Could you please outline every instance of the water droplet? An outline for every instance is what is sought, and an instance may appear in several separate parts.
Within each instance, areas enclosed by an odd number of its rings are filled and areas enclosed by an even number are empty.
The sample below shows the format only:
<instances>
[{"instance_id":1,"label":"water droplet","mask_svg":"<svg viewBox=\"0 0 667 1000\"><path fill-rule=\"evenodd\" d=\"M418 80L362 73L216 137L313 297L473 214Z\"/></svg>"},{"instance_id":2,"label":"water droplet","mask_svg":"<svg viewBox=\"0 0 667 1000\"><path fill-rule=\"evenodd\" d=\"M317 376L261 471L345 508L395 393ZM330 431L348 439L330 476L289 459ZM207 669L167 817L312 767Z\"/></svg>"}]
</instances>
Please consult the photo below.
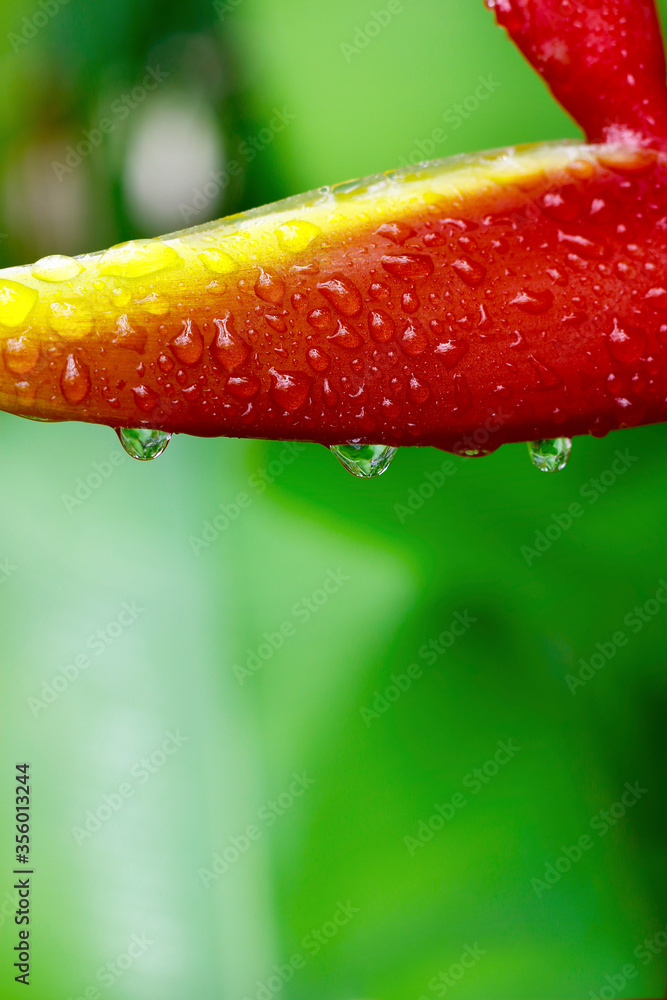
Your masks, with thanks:
<instances>
[{"instance_id":1,"label":"water droplet","mask_svg":"<svg viewBox=\"0 0 667 1000\"><path fill-rule=\"evenodd\" d=\"M402 310L409 314L414 314L420 309L420 301L416 294L412 291L408 291L403 294L401 302Z\"/></svg>"},{"instance_id":2,"label":"water droplet","mask_svg":"<svg viewBox=\"0 0 667 1000\"><path fill-rule=\"evenodd\" d=\"M284 317L270 314L265 314L265 321L275 332L283 333L287 332L287 322L282 318Z\"/></svg>"},{"instance_id":3,"label":"water droplet","mask_svg":"<svg viewBox=\"0 0 667 1000\"><path fill-rule=\"evenodd\" d=\"M139 354L144 354L147 340L147 334L145 330L131 325L127 315L123 314L118 319L112 340L112 344L126 349L134 351Z\"/></svg>"},{"instance_id":4,"label":"water droplet","mask_svg":"<svg viewBox=\"0 0 667 1000\"><path fill-rule=\"evenodd\" d=\"M156 406L158 401L157 395L151 388L141 385L132 389L136 405L144 412L148 414L152 413Z\"/></svg>"},{"instance_id":5,"label":"water droplet","mask_svg":"<svg viewBox=\"0 0 667 1000\"><path fill-rule=\"evenodd\" d=\"M318 372L326 371L330 364L330 358L326 353L316 348L312 348L308 350L306 357L308 362L313 369Z\"/></svg>"},{"instance_id":6,"label":"water droplet","mask_svg":"<svg viewBox=\"0 0 667 1000\"><path fill-rule=\"evenodd\" d=\"M129 456L140 461L149 461L155 459L164 452L172 437L171 433L153 429L142 428L136 429L123 428L117 430L118 437L124 449Z\"/></svg>"},{"instance_id":7,"label":"water droplet","mask_svg":"<svg viewBox=\"0 0 667 1000\"><path fill-rule=\"evenodd\" d=\"M368 479L379 477L388 469L397 452L397 448L385 445L373 445L351 443L347 444L330 446L331 451L346 469L356 477Z\"/></svg>"},{"instance_id":8,"label":"water droplet","mask_svg":"<svg viewBox=\"0 0 667 1000\"><path fill-rule=\"evenodd\" d=\"M296 292L291 297L291 303L296 311L302 313L306 311L308 303L308 295L302 292Z\"/></svg>"},{"instance_id":9,"label":"water droplet","mask_svg":"<svg viewBox=\"0 0 667 1000\"><path fill-rule=\"evenodd\" d=\"M395 326L393 321L389 315L382 310L371 310L368 315L368 327L371 338L378 343L385 343L390 341L394 338L395 332Z\"/></svg>"},{"instance_id":10,"label":"water droplet","mask_svg":"<svg viewBox=\"0 0 667 1000\"><path fill-rule=\"evenodd\" d=\"M486 275L486 268L481 264L466 255L453 261L452 268L465 284L471 287L477 287L483 282Z\"/></svg>"},{"instance_id":11,"label":"water droplet","mask_svg":"<svg viewBox=\"0 0 667 1000\"><path fill-rule=\"evenodd\" d=\"M317 225L301 220L293 220L280 226L274 233L280 248L296 254L305 250L322 231Z\"/></svg>"},{"instance_id":12,"label":"water droplet","mask_svg":"<svg viewBox=\"0 0 667 1000\"><path fill-rule=\"evenodd\" d=\"M260 382L258 378L254 376L244 376L242 377L230 377L226 384L226 390L236 397L244 400L253 398L260 391Z\"/></svg>"},{"instance_id":13,"label":"water droplet","mask_svg":"<svg viewBox=\"0 0 667 1000\"><path fill-rule=\"evenodd\" d=\"M38 260L31 268L33 275L39 280L56 283L71 280L77 277L84 269L82 264L72 257L61 255L51 255Z\"/></svg>"},{"instance_id":14,"label":"water droplet","mask_svg":"<svg viewBox=\"0 0 667 1000\"><path fill-rule=\"evenodd\" d=\"M453 376L452 380L454 384L455 412L460 415L465 413L471 408L473 400L472 395L467 380L464 375L458 374Z\"/></svg>"},{"instance_id":15,"label":"water droplet","mask_svg":"<svg viewBox=\"0 0 667 1000\"><path fill-rule=\"evenodd\" d=\"M447 369L453 369L468 351L469 347L468 341L461 339L450 338L452 339L439 344L435 348L435 353Z\"/></svg>"},{"instance_id":16,"label":"water droplet","mask_svg":"<svg viewBox=\"0 0 667 1000\"><path fill-rule=\"evenodd\" d=\"M216 274L231 274L237 271L240 265L231 255L222 250L212 250L204 251L197 256L206 269Z\"/></svg>"},{"instance_id":17,"label":"water droplet","mask_svg":"<svg viewBox=\"0 0 667 1000\"><path fill-rule=\"evenodd\" d=\"M402 245L411 237L415 235L415 231L405 223L399 222L384 223L376 230L375 234L391 241L398 245Z\"/></svg>"},{"instance_id":18,"label":"water droplet","mask_svg":"<svg viewBox=\"0 0 667 1000\"><path fill-rule=\"evenodd\" d=\"M408 394L411 401L417 404L423 404L427 402L431 394L430 388L419 381L416 377L412 376L409 383Z\"/></svg>"},{"instance_id":19,"label":"water droplet","mask_svg":"<svg viewBox=\"0 0 667 1000\"><path fill-rule=\"evenodd\" d=\"M152 315L159 316L165 316L169 312L170 306L167 299L154 292L141 299L136 300L136 304L142 307Z\"/></svg>"},{"instance_id":20,"label":"water droplet","mask_svg":"<svg viewBox=\"0 0 667 1000\"><path fill-rule=\"evenodd\" d=\"M587 238L580 235L573 235L558 231L558 238L559 242L563 243L573 251L577 255L588 260L595 260L604 257L608 254L608 250L603 244L592 241Z\"/></svg>"},{"instance_id":21,"label":"water droplet","mask_svg":"<svg viewBox=\"0 0 667 1000\"><path fill-rule=\"evenodd\" d=\"M639 174L647 172L655 165L657 158L656 151L648 149L624 149L623 148L600 152L597 157L598 161L606 168L622 174Z\"/></svg>"},{"instance_id":22,"label":"water droplet","mask_svg":"<svg viewBox=\"0 0 667 1000\"><path fill-rule=\"evenodd\" d=\"M218 331L211 348L215 360L230 373L243 364L250 354L250 346L234 331L234 319L230 312L222 319L214 319L213 323Z\"/></svg>"},{"instance_id":23,"label":"water droplet","mask_svg":"<svg viewBox=\"0 0 667 1000\"><path fill-rule=\"evenodd\" d=\"M69 354L60 379L60 385L63 395L69 404L80 404L88 395L91 388L90 374L88 367L77 359L74 354Z\"/></svg>"},{"instance_id":24,"label":"water droplet","mask_svg":"<svg viewBox=\"0 0 667 1000\"><path fill-rule=\"evenodd\" d=\"M320 330L326 330L331 326L332 320L332 314L330 309L325 307L321 308L315 309L308 314L307 319L308 323L314 328Z\"/></svg>"},{"instance_id":25,"label":"water droplet","mask_svg":"<svg viewBox=\"0 0 667 1000\"><path fill-rule=\"evenodd\" d=\"M157 240L137 240L121 244L107 251L103 256L98 266L98 274L127 278L137 278L182 265L184 261L173 248Z\"/></svg>"},{"instance_id":26,"label":"water droplet","mask_svg":"<svg viewBox=\"0 0 667 1000\"><path fill-rule=\"evenodd\" d=\"M172 371L175 366L174 360L165 354L161 354L158 359L158 365L161 371L165 374L167 374Z\"/></svg>"},{"instance_id":27,"label":"water droplet","mask_svg":"<svg viewBox=\"0 0 667 1000\"><path fill-rule=\"evenodd\" d=\"M381 282L373 282L369 288L369 295L372 299L380 301L385 301L389 299L391 295L391 289L385 284Z\"/></svg>"},{"instance_id":28,"label":"water droplet","mask_svg":"<svg viewBox=\"0 0 667 1000\"><path fill-rule=\"evenodd\" d=\"M561 384L562 380L559 374L537 359L533 356L529 354L528 359L531 364L538 375L539 383L538 387L550 388Z\"/></svg>"},{"instance_id":29,"label":"water droplet","mask_svg":"<svg viewBox=\"0 0 667 1000\"><path fill-rule=\"evenodd\" d=\"M301 373L296 372L281 372L274 369L270 369L272 384L270 393L275 403L288 413L292 413L301 407L307 400L312 382L311 378Z\"/></svg>"},{"instance_id":30,"label":"water droplet","mask_svg":"<svg viewBox=\"0 0 667 1000\"><path fill-rule=\"evenodd\" d=\"M400 255L385 256L381 258L381 263L385 270L393 276L403 280L414 280L425 279L433 273L434 265L431 257L423 254L404 254Z\"/></svg>"},{"instance_id":31,"label":"water droplet","mask_svg":"<svg viewBox=\"0 0 667 1000\"><path fill-rule=\"evenodd\" d=\"M581 200L574 185L568 185L559 191L547 192L538 200L538 204L546 215L557 222L572 222L579 217L581 210Z\"/></svg>"},{"instance_id":32,"label":"water droplet","mask_svg":"<svg viewBox=\"0 0 667 1000\"><path fill-rule=\"evenodd\" d=\"M412 357L416 357L422 354L428 348L429 344L428 338L421 324L416 320L410 320L406 325L399 339L399 342L405 353Z\"/></svg>"},{"instance_id":33,"label":"water droplet","mask_svg":"<svg viewBox=\"0 0 667 1000\"><path fill-rule=\"evenodd\" d=\"M15 338L9 339L4 343L2 352L4 361L7 368L12 374L20 376L26 375L36 367L40 357L40 344L30 340L26 335Z\"/></svg>"},{"instance_id":34,"label":"water droplet","mask_svg":"<svg viewBox=\"0 0 667 1000\"><path fill-rule=\"evenodd\" d=\"M570 438L563 437L555 439L528 442L528 448L532 464L541 471L550 473L564 470L571 453L572 442Z\"/></svg>"},{"instance_id":35,"label":"water droplet","mask_svg":"<svg viewBox=\"0 0 667 1000\"><path fill-rule=\"evenodd\" d=\"M357 316L361 311L363 302L360 292L350 280L342 276L336 276L326 281L319 282L316 287L322 294L339 312L348 317Z\"/></svg>"},{"instance_id":36,"label":"water droplet","mask_svg":"<svg viewBox=\"0 0 667 1000\"><path fill-rule=\"evenodd\" d=\"M188 319L183 322L182 331L169 342L169 346L179 362L189 366L195 365L201 360L204 349L204 339L196 323Z\"/></svg>"},{"instance_id":37,"label":"water droplet","mask_svg":"<svg viewBox=\"0 0 667 1000\"><path fill-rule=\"evenodd\" d=\"M356 330L348 323L344 320L339 320L335 332L326 338L331 342L347 350L353 350L358 348L362 343L362 339Z\"/></svg>"},{"instance_id":38,"label":"water droplet","mask_svg":"<svg viewBox=\"0 0 667 1000\"><path fill-rule=\"evenodd\" d=\"M255 294L262 300L270 304L277 305L281 304L285 293L285 282L270 272L260 269L260 273L255 286Z\"/></svg>"},{"instance_id":39,"label":"water droplet","mask_svg":"<svg viewBox=\"0 0 667 1000\"><path fill-rule=\"evenodd\" d=\"M323 385L323 395L325 403L332 408L338 405L339 395L328 379L325 379Z\"/></svg>"},{"instance_id":40,"label":"water droplet","mask_svg":"<svg viewBox=\"0 0 667 1000\"><path fill-rule=\"evenodd\" d=\"M15 327L21 325L30 313L38 299L38 294L36 290L20 283L8 280L0 280L0 324L10 327Z\"/></svg>"},{"instance_id":41,"label":"water droplet","mask_svg":"<svg viewBox=\"0 0 667 1000\"><path fill-rule=\"evenodd\" d=\"M614 320L614 328L607 336L607 344L609 352L616 361L625 364L636 361L642 354L646 346L646 338L640 330L625 325L621 328L616 317Z\"/></svg>"},{"instance_id":42,"label":"water droplet","mask_svg":"<svg viewBox=\"0 0 667 1000\"><path fill-rule=\"evenodd\" d=\"M517 295L512 299L510 304L516 305L524 311L534 315L539 315L549 310L553 304L554 300L553 293L547 289L540 291L530 290L526 289Z\"/></svg>"}]
</instances>

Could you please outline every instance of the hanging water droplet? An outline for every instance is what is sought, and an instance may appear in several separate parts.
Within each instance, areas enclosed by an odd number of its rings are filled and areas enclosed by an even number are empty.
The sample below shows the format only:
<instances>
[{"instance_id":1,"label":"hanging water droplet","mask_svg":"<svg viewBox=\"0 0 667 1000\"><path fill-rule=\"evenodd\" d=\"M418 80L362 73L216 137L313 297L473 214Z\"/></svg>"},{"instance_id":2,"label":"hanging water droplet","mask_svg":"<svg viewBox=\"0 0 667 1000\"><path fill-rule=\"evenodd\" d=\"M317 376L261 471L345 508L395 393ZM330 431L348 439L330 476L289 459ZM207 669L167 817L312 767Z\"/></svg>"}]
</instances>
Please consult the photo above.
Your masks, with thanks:
<instances>
[{"instance_id":1,"label":"hanging water droplet","mask_svg":"<svg viewBox=\"0 0 667 1000\"><path fill-rule=\"evenodd\" d=\"M118 437L124 449L129 456L140 461L149 461L155 459L164 452L172 437L171 433L153 429L143 428L134 429L128 428L117 429Z\"/></svg>"},{"instance_id":2,"label":"hanging water droplet","mask_svg":"<svg viewBox=\"0 0 667 1000\"><path fill-rule=\"evenodd\" d=\"M348 471L358 478L376 478L383 474L389 467L397 452L397 448L385 445L349 444L330 446L331 451Z\"/></svg>"},{"instance_id":3,"label":"hanging water droplet","mask_svg":"<svg viewBox=\"0 0 667 1000\"><path fill-rule=\"evenodd\" d=\"M527 443L532 464L540 471L551 473L561 471L565 468L570 457L572 442L570 438L563 437L549 440L540 440Z\"/></svg>"}]
</instances>

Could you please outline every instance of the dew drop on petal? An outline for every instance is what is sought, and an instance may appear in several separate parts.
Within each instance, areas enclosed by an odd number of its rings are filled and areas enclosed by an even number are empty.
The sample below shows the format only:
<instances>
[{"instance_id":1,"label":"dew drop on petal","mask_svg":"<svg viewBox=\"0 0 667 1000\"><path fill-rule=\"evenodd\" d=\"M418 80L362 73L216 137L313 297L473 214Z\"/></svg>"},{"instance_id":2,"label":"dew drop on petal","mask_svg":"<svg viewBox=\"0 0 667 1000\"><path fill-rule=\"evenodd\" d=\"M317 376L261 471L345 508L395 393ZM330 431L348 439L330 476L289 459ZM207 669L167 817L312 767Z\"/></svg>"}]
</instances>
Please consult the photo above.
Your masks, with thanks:
<instances>
[{"instance_id":1,"label":"dew drop on petal","mask_svg":"<svg viewBox=\"0 0 667 1000\"><path fill-rule=\"evenodd\" d=\"M411 227L404 223L400 222L383 223L376 231L375 234L385 238L398 245L402 245L411 237L415 235L415 231Z\"/></svg>"},{"instance_id":2,"label":"dew drop on petal","mask_svg":"<svg viewBox=\"0 0 667 1000\"><path fill-rule=\"evenodd\" d=\"M416 320L411 320L406 324L402 333L399 339L400 344L405 353L412 357L416 357L422 354L428 348L429 344L428 338L421 324Z\"/></svg>"},{"instance_id":3,"label":"dew drop on petal","mask_svg":"<svg viewBox=\"0 0 667 1000\"><path fill-rule=\"evenodd\" d=\"M230 373L243 364L251 353L249 345L234 331L234 317L228 312L223 319L214 319L213 323L217 330L217 334L211 346L212 355L218 363Z\"/></svg>"},{"instance_id":4,"label":"dew drop on petal","mask_svg":"<svg viewBox=\"0 0 667 1000\"><path fill-rule=\"evenodd\" d=\"M239 376L229 378L226 384L226 388L229 393L238 398L243 400L255 398L260 389L260 382L258 378L254 376Z\"/></svg>"},{"instance_id":5,"label":"dew drop on petal","mask_svg":"<svg viewBox=\"0 0 667 1000\"><path fill-rule=\"evenodd\" d=\"M313 328L321 331L327 329L331 326L332 318L332 314L330 309L325 307L312 310L307 316L307 321Z\"/></svg>"},{"instance_id":6,"label":"dew drop on petal","mask_svg":"<svg viewBox=\"0 0 667 1000\"><path fill-rule=\"evenodd\" d=\"M88 367L77 359L74 354L69 354L60 379L60 385L62 393L67 402L71 404L79 404L85 400L91 390L91 381Z\"/></svg>"},{"instance_id":7,"label":"dew drop on petal","mask_svg":"<svg viewBox=\"0 0 667 1000\"><path fill-rule=\"evenodd\" d=\"M274 234L280 248L296 254L305 250L321 232L321 228L312 223L301 220L293 220L278 227Z\"/></svg>"},{"instance_id":8,"label":"dew drop on petal","mask_svg":"<svg viewBox=\"0 0 667 1000\"><path fill-rule=\"evenodd\" d=\"M155 392L147 386L141 385L132 389L132 391L137 407L147 414L151 414L157 405L158 398Z\"/></svg>"},{"instance_id":9,"label":"dew drop on petal","mask_svg":"<svg viewBox=\"0 0 667 1000\"><path fill-rule=\"evenodd\" d=\"M38 294L36 290L20 283L9 280L0 280L0 324L10 327L15 327L21 325L32 310L38 298Z\"/></svg>"},{"instance_id":10,"label":"dew drop on petal","mask_svg":"<svg viewBox=\"0 0 667 1000\"><path fill-rule=\"evenodd\" d=\"M318 283L316 287L333 306L345 316L350 317L358 315L361 311L363 302L359 291L352 281L342 276L336 276L328 280Z\"/></svg>"},{"instance_id":11,"label":"dew drop on petal","mask_svg":"<svg viewBox=\"0 0 667 1000\"><path fill-rule=\"evenodd\" d=\"M549 310L553 304L554 300L553 293L547 289L540 291L530 290L526 289L511 300L511 304L516 305L524 311L530 314L537 315L541 314Z\"/></svg>"},{"instance_id":12,"label":"dew drop on petal","mask_svg":"<svg viewBox=\"0 0 667 1000\"><path fill-rule=\"evenodd\" d=\"M270 368L271 384L270 394L275 403L288 413L294 412L304 405L308 397L312 379L299 372L282 372Z\"/></svg>"},{"instance_id":13,"label":"dew drop on petal","mask_svg":"<svg viewBox=\"0 0 667 1000\"><path fill-rule=\"evenodd\" d=\"M331 408L335 407L338 403L339 399L339 394L328 379L325 379L323 385L323 395L325 403Z\"/></svg>"},{"instance_id":14,"label":"dew drop on petal","mask_svg":"<svg viewBox=\"0 0 667 1000\"><path fill-rule=\"evenodd\" d=\"M486 268L481 264L467 256L462 256L453 262L452 267L461 280L470 287L477 287L484 281L486 274Z\"/></svg>"},{"instance_id":15,"label":"dew drop on petal","mask_svg":"<svg viewBox=\"0 0 667 1000\"><path fill-rule=\"evenodd\" d=\"M310 366L317 372L323 372L327 370L330 364L330 359L326 352L316 348L312 348L307 351L306 357Z\"/></svg>"},{"instance_id":16,"label":"dew drop on petal","mask_svg":"<svg viewBox=\"0 0 667 1000\"><path fill-rule=\"evenodd\" d=\"M382 310L371 310L368 315L368 327L371 338L378 343L385 343L390 341L394 338L395 332L395 326L393 321L389 315Z\"/></svg>"},{"instance_id":17,"label":"dew drop on petal","mask_svg":"<svg viewBox=\"0 0 667 1000\"><path fill-rule=\"evenodd\" d=\"M117 430L118 437L124 449L129 456L140 461L149 461L156 458L164 452L171 439L172 434L161 430L142 428L135 429L123 428Z\"/></svg>"},{"instance_id":18,"label":"dew drop on petal","mask_svg":"<svg viewBox=\"0 0 667 1000\"><path fill-rule=\"evenodd\" d=\"M20 337L7 339L2 348L3 359L8 371L15 375L24 376L35 368L40 358L40 346L24 334Z\"/></svg>"},{"instance_id":19,"label":"dew drop on petal","mask_svg":"<svg viewBox=\"0 0 667 1000\"><path fill-rule=\"evenodd\" d=\"M330 450L347 470L355 477L369 479L379 477L388 469L396 454L398 449L387 445L374 445L351 443L347 444L330 446Z\"/></svg>"},{"instance_id":20,"label":"dew drop on petal","mask_svg":"<svg viewBox=\"0 0 667 1000\"><path fill-rule=\"evenodd\" d=\"M614 318L614 326L612 330L607 336L607 343L609 352L616 361L625 364L635 361L640 357L646 346L646 338L640 330L626 325L620 326L617 318Z\"/></svg>"},{"instance_id":21,"label":"dew drop on petal","mask_svg":"<svg viewBox=\"0 0 667 1000\"><path fill-rule=\"evenodd\" d=\"M198 258L206 268L208 270L215 274L231 274L238 270L240 265L231 255L224 251L211 249L198 254Z\"/></svg>"},{"instance_id":22,"label":"dew drop on petal","mask_svg":"<svg viewBox=\"0 0 667 1000\"><path fill-rule=\"evenodd\" d=\"M538 470L549 473L561 471L566 467L571 452L572 442L570 438L563 437L549 440L540 440L528 442L528 449L532 463Z\"/></svg>"},{"instance_id":23,"label":"dew drop on petal","mask_svg":"<svg viewBox=\"0 0 667 1000\"><path fill-rule=\"evenodd\" d=\"M433 260L429 255L421 254L403 254L401 255L388 255L381 258L381 264L388 273L397 278L409 281L428 278L433 272L434 268Z\"/></svg>"},{"instance_id":24,"label":"dew drop on petal","mask_svg":"<svg viewBox=\"0 0 667 1000\"><path fill-rule=\"evenodd\" d=\"M362 339L356 330L348 323L344 320L339 320L335 332L326 338L331 342L347 350L353 350L358 348L362 343Z\"/></svg>"},{"instance_id":25,"label":"dew drop on petal","mask_svg":"<svg viewBox=\"0 0 667 1000\"><path fill-rule=\"evenodd\" d=\"M282 316L269 314L265 314L264 318L269 327L279 333L286 333L288 328L286 322Z\"/></svg>"},{"instance_id":26,"label":"dew drop on petal","mask_svg":"<svg viewBox=\"0 0 667 1000\"><path fill-rule=\"evenodd\" d=\"M52 255L38 260L31 268L33 275L41 281L56 283L71 280L77 277L84 269L82 264L74 258L62 255Z\"/></svg>"},{"instance_id":27,"label":"dew drop on petal","mask_svg":"<svg viewBox=\"0 0 667 1000\"><path fill-rule=\"evenodd\" d=\"M444 364L447 369L453 369L468 351L469 347L468 340L452 338L435 346L434 352L440 361Z\"/></svg>"},{"instance_id":28,"label":"dew drop on petal","mask_svg":"<svg viewBox=\"0 0 667 1000\"><path fill-rule=\"evenodd\" d=\"M423 404L427 402L431 394L430 388L426 385L420 382L416 377L412 376L409 383L408 394L411 401L417 404Z\"/></svg>"},{"instance_id":29,"label":"dew drop on petal","mask_svg":"<svg viewBox=\"0 0 667 1000\"><path fill-rule=\"evenodd\" d=\"M183 260L173 248L157 240L137 240L124 243L112 248L105 253L98 264L98 274L126 278L137 278L183 265Z\"/></svg>"},{"instance_id":30,"label":"dew drop on petal","mask_svg":"<svg viewBox=\"0 0 667 1000\"><path fill-rule=\"evenodd\" d=\"M260 268L260 274L255 285L255 294L262 300L270 304L277 305L281 304L285 293L285 284L283 280L270 272Z\"/></svg>"},{"instance_id":31,"label":"dew drop on petal","mask_svg":"<svg viewBox=\"0 0 667 1000\"><path fill-rule=\"evenodd\" d=\"M180 333L168 343L178 362L191 366L196 364L201 360L204 349L204 339L196 323L188 319L183 322L183 327Z\"/></svg>"}]
</instances>

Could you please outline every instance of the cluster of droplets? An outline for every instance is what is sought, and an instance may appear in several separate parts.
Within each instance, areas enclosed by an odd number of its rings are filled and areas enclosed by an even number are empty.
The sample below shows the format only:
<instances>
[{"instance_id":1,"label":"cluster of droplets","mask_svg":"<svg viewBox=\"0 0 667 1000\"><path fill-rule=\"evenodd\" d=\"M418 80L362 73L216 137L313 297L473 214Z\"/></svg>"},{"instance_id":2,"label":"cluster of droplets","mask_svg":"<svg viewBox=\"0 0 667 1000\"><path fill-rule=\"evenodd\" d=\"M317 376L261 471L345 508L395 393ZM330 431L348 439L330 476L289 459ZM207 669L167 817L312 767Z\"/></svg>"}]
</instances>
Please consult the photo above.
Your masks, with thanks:
<instances>
[{"instance_id":1,"label":"cluster of droplets","mask_svg":"<svg viewBox=\"0 0 667 1000\"><path fill-rule=\"evenodd\" d=\"M387 445L352 442L344 444L330 446L330 450L345 469L357 478L368 479L378 478L386 472L396 456L398 448ZM146 428L123 428L116 431L123 448L131 458L144 462L154 460L165 451L172 437L172 433ZM551 473L561 471L566 467L570 456L572 444L571 439L563 438L547 439L528 442L528 450L532 464L540 471ZM490 453L483 450L459 452L467 457L481 457Z\"/></svg>"}]
</instances>

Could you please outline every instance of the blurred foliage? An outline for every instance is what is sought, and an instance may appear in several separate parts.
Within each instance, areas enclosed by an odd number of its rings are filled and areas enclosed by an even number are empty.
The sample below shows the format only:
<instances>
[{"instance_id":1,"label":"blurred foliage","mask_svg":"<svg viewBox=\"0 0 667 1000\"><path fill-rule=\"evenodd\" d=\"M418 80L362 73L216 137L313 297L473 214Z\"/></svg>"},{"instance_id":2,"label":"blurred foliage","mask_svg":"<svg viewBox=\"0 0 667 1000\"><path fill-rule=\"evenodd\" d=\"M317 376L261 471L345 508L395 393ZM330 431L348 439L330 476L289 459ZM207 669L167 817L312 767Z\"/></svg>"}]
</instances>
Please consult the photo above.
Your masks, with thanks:
<instances>
[{"instance_id":1,"label":"blurred foliage","mask_svg":"<svg viewBox=\"0 0 667 1000\"><path fill-rule=\"evenodd\" d=\"M664 991L667 870L665 855L665 609L631 635L625 615L654 596L667 569L663 519L667 478L660 459L664 426L575 441L570 467L552 478L533 471L523 446L508 447L483 461L454 461L457 473L421 505L414 499L443 461L434 449L406 449L378 483L353 481L324 450L310 445L289 463L280 444L179 438L153 467L120 456L112 433L91 426L34 424L2 415L0 442L5 487L0 517L0 625L2 665L0 937L2 1000L24 995L12 979L12 774L15 761L31 761L34 805L33 1000L100 996L108 1000L270 1000L439 997L560 1000L578 996L655 997ZM398 164L454 115L433 156L579 133L479 4L464 0L403 0L381 30L365 30L387 3L238 0L177 4L169 0L69 0L23 45L12 41L45 5L5 0L0 11L0 223L3 266L55 251L80 252L148 232L157 206L175 229L198 200L204 218ZM60 182L52 165L157 65L170 75ZM627 781L648 792L552 886L536 892L533 885L621 796ZM631 639L574 695L566 680L621 628ZM521 552L575 501L585 512L530 564ZM448 651L429 664L418 651L450 626L456 613L477 619ZM420 848L405 842L459 792L468 802ZM493 759L500 741L514 741L522 750L476 793L468 777ZM50 704L35 708L55 679L82 653L90 661ZM605 492L590 485L613 464L617 448L637 459ZM413 662L424 671L394 704L378 702ZM454 109L474 93L481 76L499 86L466 118ZM235 158L243 170L208 196L202 187ZM260 140L276 108L295 117L283 131ZM219 877L201 876L224 851L239 855ZM458 964L467 945L484 953L458 982ZM170 730L189 738L163 761L160 748ZM122 969L133 934L152 942ZM117 631L123 604L136 602L137 620ZM316 781L290 802L294 772ZM133 793L113 810L106 799L128 782ZM342 581L323 602L318 594L330 574ZM321 928L326 942L314 953L312 931ZM102 809L98 830L77 834ZM252 499L246 510L233 507L242 491ZM620 970L631 963L638 974L627 983ZM263 663L239 684L246 663ZM657 954L635 951L648 938ZM304 967L284 971L295 953Z\"/></svg>"}]
</instances>

